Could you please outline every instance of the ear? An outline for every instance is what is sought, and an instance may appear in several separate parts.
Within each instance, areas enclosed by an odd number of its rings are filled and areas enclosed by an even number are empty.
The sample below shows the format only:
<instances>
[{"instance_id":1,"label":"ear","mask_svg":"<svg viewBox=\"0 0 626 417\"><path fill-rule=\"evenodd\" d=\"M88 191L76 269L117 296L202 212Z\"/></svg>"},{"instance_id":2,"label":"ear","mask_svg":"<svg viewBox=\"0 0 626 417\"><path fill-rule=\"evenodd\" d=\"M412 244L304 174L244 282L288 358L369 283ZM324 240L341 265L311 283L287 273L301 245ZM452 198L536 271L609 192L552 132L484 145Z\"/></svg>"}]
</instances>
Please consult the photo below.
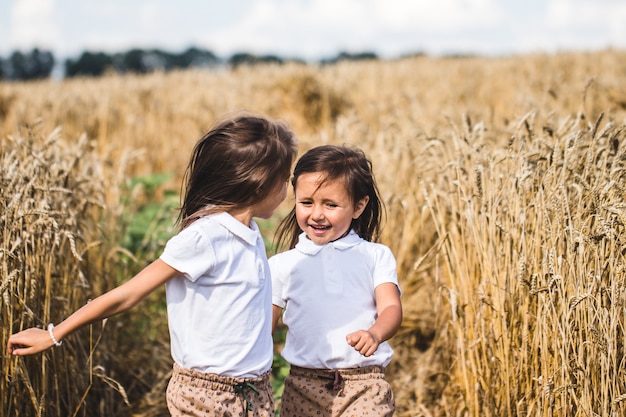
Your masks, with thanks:
<instances>
[{"instance_id":1,"label":"ear","mask_svg":"<svg viewBox=\"0 0 626 417\"><path fill-rule=\"evenodd\" d=\"M359 218L360 216L363 212L367 205L369 201L369 196L365 196L365 197L358 201L355 206L354 212L352 218L355 219Z\"/></svg>"}]
</instances>

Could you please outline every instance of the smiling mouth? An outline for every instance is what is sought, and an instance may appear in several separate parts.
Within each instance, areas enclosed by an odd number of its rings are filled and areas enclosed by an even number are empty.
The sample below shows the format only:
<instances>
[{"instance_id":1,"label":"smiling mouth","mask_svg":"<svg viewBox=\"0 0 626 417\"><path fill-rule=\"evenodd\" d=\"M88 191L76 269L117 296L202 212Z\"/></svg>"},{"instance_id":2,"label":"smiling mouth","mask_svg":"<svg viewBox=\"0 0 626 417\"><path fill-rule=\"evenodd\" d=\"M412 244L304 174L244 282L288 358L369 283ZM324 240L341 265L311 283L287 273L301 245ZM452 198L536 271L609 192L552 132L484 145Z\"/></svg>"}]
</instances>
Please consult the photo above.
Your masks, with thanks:
<instances>
[{"instance_id":1,"label":"smiling mouth","mask_svg":"<svg viewBox=\"0 0 626 417\"><path fill-rule=\"evenodd\" d=\"M330 229L331 227L332 226L328 226L316 225L311 224L308 226L315 230L321 231Z\"/></svg>"}]
</instances>

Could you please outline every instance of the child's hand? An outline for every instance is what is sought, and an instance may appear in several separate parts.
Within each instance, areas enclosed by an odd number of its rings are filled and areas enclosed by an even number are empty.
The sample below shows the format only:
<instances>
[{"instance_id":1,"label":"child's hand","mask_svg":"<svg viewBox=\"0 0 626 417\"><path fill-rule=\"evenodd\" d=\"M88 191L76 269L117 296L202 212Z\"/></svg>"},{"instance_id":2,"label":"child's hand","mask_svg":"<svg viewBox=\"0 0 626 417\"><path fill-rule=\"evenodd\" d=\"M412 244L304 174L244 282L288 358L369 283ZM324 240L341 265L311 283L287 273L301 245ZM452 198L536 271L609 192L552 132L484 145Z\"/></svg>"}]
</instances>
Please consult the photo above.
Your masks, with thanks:
<instances>
[{"instance_id":1,"label":"child's hand","mask_svg":"<svg viewBox=\"0 0 626 417\"><path fill-rule=\"evenodd\" d=\"M8 350L10 354L18 356L33 354L40 352L49 348L54 344L48 331L36 328L30 328L15 334L10 337L8 341Z\"/></svg>"},{"instance_id":2,"label":"child's hand","mask_svg":"<svg viewBox=\"0 0 626 417\"><path fill-rule=\"evenodd\" d=\"M364 356L368 357L375 353L380 343L369 331L364 330L361 330L351 333L346 336L347 343Z\"/></svg>"}]
</instances>

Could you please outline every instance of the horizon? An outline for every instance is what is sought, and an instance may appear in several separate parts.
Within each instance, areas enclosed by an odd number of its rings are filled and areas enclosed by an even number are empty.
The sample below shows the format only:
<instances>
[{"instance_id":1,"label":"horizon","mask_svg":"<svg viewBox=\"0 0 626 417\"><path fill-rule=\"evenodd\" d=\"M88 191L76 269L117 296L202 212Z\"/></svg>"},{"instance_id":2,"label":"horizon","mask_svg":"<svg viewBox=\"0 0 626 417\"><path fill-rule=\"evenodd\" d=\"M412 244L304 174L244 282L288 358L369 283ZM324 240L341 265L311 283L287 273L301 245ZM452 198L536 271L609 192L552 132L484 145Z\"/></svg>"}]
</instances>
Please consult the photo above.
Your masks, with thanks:
<instances>
[{"instance_id":1,"label":"horizon","mask_svg":"<svg viewBox=\"0 0 626 417\"><path fill-rule=\"evenodd\" d=\"M336 56L341 52L352 53L372 52L382 59L394 58L417 53L433 56L465 55L494 56L626 48L626 2L615 0L530 0L523 4L507 0L446 0L433 4L423 1L400 0L244 0L229 2L182 0L176 3L160 0L127 2L120 0L101 2L94 0L9 0L0 3L0 57L16 51L28 52L35 48L51 52L58 59L78 58L85 50L113 54L137 48L143 50L158 49L169 52L180 52L193 47L213 52L216 56L225 57L238 53L248 53L258 56L269 55L313 61Z\"/></svg>"}]
</instances>

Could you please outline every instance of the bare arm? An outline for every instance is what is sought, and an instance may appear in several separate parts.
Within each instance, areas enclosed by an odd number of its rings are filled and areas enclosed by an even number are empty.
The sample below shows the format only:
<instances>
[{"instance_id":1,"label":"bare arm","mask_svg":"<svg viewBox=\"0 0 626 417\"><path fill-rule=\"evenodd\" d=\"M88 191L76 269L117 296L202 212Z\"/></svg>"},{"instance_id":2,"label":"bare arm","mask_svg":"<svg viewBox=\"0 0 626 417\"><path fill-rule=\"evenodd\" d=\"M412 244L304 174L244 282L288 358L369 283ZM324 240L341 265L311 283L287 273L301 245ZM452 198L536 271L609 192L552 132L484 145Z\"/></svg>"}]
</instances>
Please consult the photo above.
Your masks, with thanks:
<instances>
[{"instance_id":1,"label":"bare arm","mask_svg":"<svg viewBox=\"0 0 626 417\"><path fill-rule=\"evenodd\" d=\"M274 305L272 305L272 335L273 335L278 325L279 320L283 309L281 307Z\"/></svg>"},{"instance_id":2,"label":"bare arm","mask_svg":"<svg viewBox=\"0 0 626 417\"><path fill-rule=\"evenodd\" d=\"M391 338L398 330L402 321L402 309L399 291L396 285L392 283L384 283L375 288L375 295L378 317L372 326L367 330L360 330L349 334L346 338L347 342L364 356L370 356L375 353L381 343Z\"/></svg>"},{"instance_id":3,"label":"bare arm","mask_svg":"<svg viewBox=\"0 0 626 417\"><path fill-rule=\"evenodd\" d=\"M98 297L77 310L52 330L57 341L61 340L70 334L86 325L131 309L157 288L176 275L177 271L159 259L157 259L128 281ZM53 346L53 342L48 331L37 328L31 328L12 335L8 341L8 349L10 354L21 356L40 352Z\"/></svg>"}]
</instances>

